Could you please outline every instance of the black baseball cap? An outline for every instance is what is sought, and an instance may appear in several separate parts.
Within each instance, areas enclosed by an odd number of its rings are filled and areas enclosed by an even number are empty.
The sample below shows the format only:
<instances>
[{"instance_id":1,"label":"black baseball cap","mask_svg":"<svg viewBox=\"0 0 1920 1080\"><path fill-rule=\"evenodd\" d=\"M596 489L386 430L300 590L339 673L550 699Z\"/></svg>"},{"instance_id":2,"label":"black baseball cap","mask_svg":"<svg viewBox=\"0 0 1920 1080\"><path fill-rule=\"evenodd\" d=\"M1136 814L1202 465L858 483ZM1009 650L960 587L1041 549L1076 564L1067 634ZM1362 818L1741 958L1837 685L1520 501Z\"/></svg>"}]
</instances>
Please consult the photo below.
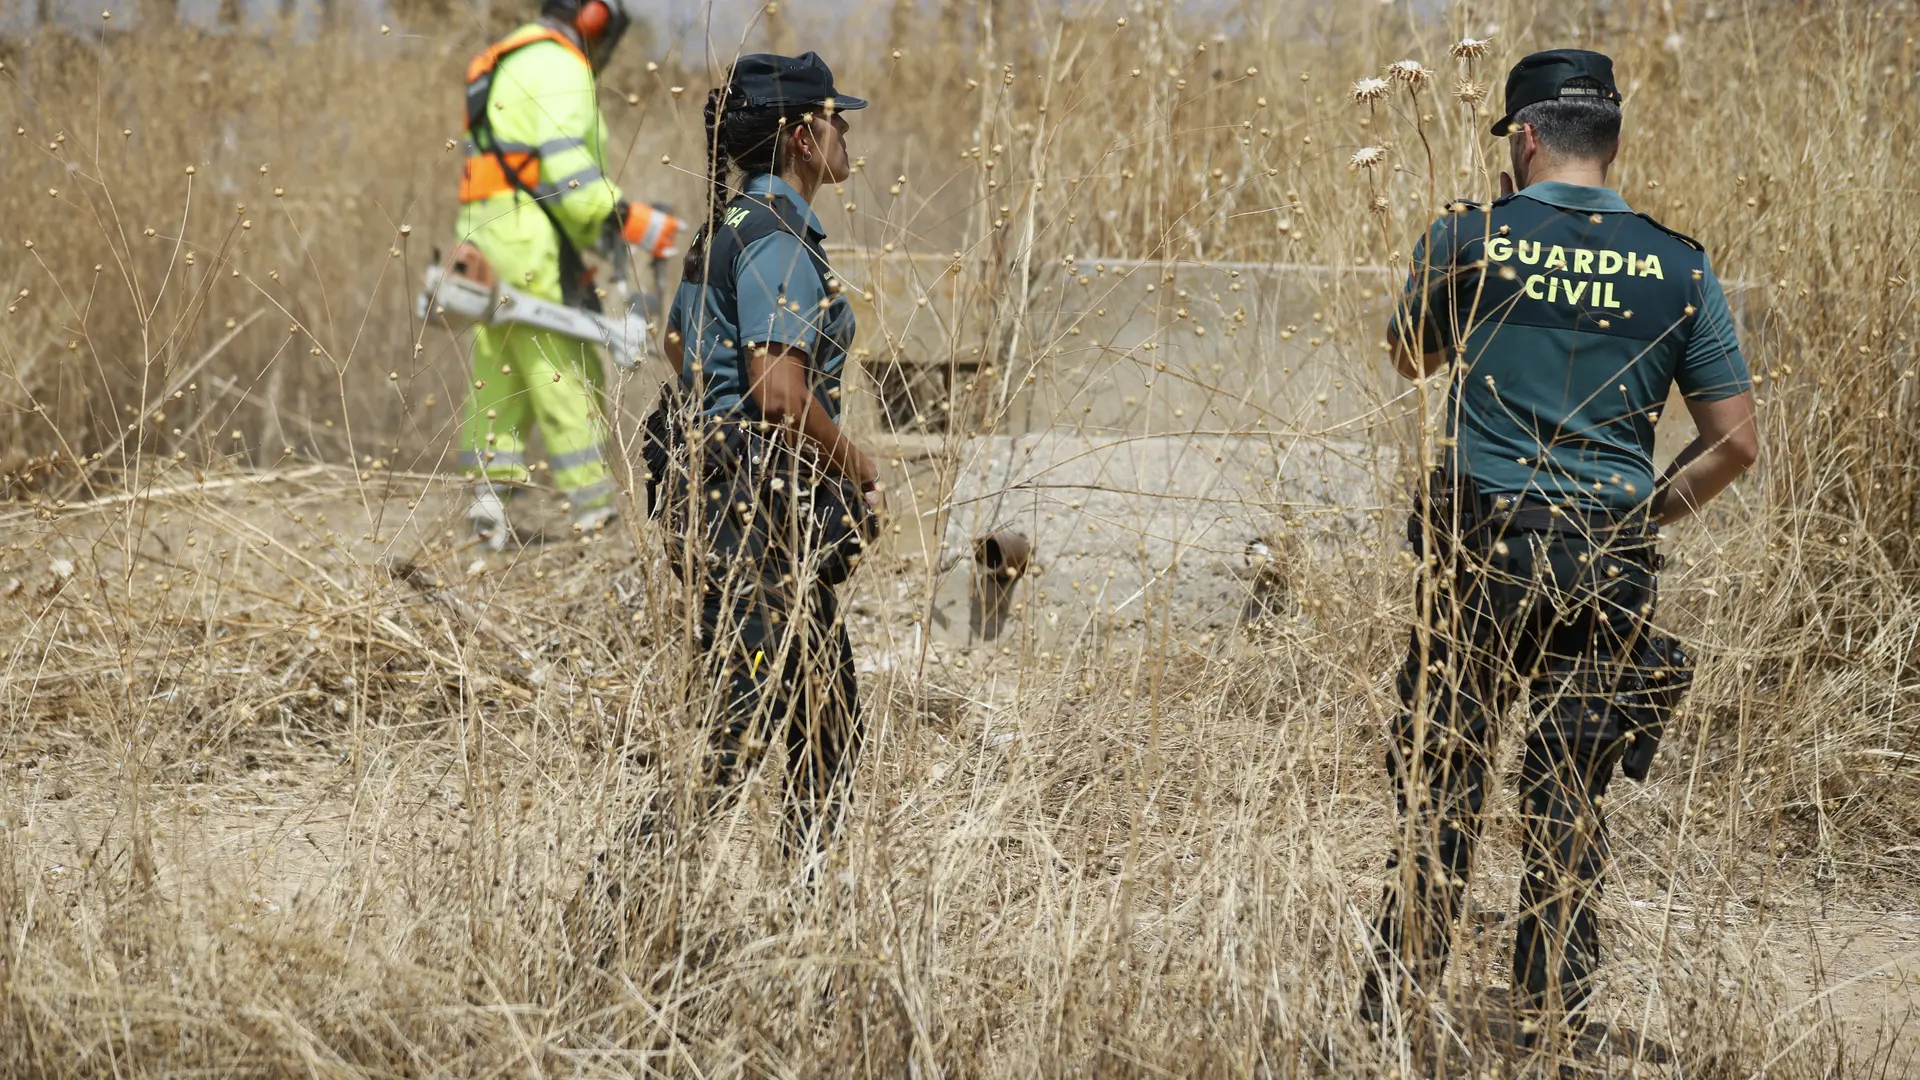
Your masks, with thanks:
<instances>
[{"instance_id":1,"label":"black baseball cap","mask_svg":"<svg viewBox=\"0 0 1920 1080\"><path fill-rule=\"evenodd\" d=\"M751 54L739 57L732 66L728 82L731 105L748 108L825 106L830 101L834 111L852 111L867 107L867 100L837 92L830 67L815 53L810 51L796 57L773 54Z\"/></svg>"},{"instance_id":2,"label":"black baseball cap","mask_svg":"<svg viewBox=\"0 0 1920 1080\"><path fill-rule=\"evenodd\" d=\"M1575 49L1561 49L1530 54L1519 61L1508 76L1505 100L1506 114L1492 125L1491 134L1501 138L1509 134L1516 113L1533 104L1570 96L1595 97L1618 103L1623 99L1614 83L1612 58L1597 52ZM1601 88L1565 86L1568 82L1579 78L1589 78L1600 82Z\"/></svg>"}]
</instances>

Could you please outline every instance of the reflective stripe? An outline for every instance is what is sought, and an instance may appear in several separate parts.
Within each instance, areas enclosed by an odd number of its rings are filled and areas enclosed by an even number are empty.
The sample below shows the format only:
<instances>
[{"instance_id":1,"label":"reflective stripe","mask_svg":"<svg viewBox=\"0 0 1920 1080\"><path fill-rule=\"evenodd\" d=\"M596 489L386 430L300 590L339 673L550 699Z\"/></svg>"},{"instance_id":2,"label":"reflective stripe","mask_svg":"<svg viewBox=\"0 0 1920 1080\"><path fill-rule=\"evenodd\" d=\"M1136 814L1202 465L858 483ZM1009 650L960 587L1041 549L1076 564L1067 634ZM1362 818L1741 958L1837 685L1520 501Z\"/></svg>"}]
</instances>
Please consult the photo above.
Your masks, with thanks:
<instances>
[{"instance_id":1,"label":"reflective stripe","mask_svg":"<svg viewBox=\"0 0 1920 1080\"><path fill-rule=\"evenodd\" d=\"M544 185L545 189L557 192L563 192L604 177L602 170L596 165L591 165L556 181L549 185Z\"/></svg>"},{"instance_id":2,"label":"reflective stripe","mask_svg":"<svg viewBox=\"0 0 1920 1080\"><path fill-rule=\"evenodd\" d=\"M588 506L611 499L613 488L610 481L601 481L565 493L571 505L576 508Z\"/></svg>"},{"instance_id":3,"label":"reflective stripe","mask_svg":"<svg viewBox=\"0 0 1920 1080\"><path fill-rule=\"evenodd\" d=\"M659 240L666 225L666 214L651 214L652 219L642 234L638 245L650 251Z\"/></svg>"},{"instance_id":4,"label":"reflective stripe","mask_svg":"<svg viewBox=\"0 0 1920 1080\"><path fill-rule=\"evenodd\" d=\"M510 450L492 451L482 451L466 449L459 453L459 467L464 468L497 467L525 467L525 455L523 451Z\"/></svg>"},{"instance_id":5,"label":"reflective stripe","mask_svg":"<svg viewBox=\"0 0 1920 1080\"><path fill-rule=\"evenodd\" d=\"M679 219L663 211L643 206L632 206L623 233L628 242L640 247L657 259L669 258L675 251L675 244L682 223Z\"/></svg>"},{"instance_id":6,"label":"reflective stripe","mask_svg":"<svg viewBox=\"0 0 1920 1080\"><path fill-rule=\"evenodd\" d=\"M553 471L562 471L602 462L604 458L602 448L598 446L590 446L582 449L567 453L549 455L548 464Z\"/></svg>"}]
</instances>

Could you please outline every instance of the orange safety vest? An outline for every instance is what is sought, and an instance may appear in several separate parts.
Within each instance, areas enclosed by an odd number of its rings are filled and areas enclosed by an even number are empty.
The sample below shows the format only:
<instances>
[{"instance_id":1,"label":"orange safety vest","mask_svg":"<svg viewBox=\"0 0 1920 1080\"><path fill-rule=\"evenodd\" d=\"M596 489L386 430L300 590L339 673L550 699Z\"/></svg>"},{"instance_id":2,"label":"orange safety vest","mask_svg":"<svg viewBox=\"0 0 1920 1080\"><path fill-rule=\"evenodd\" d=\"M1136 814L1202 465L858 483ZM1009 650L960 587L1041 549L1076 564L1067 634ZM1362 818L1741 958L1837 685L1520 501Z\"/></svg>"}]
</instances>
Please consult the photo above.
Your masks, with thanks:
<instances>
[{"instance_id":1,"label":"orange safety vest","mask_svg":"<svg viewBox=\"0 0 1920 1080\"><path fill-rule=\"evenodd\" d=\"M557 30L542 24L530 24L491 45L470 62L466 76L467 117L466 129L471 155L465 160L459 193L461 203L477 202L515 190L534 193L540 184L540 152L538 147L495 144L486 114L490 95L492 78L499 62L511 53L542 40L560 44L591 69L589 59L573 41ZM490 146L482 149L477 138L484 131ZM513 169L513 179L508 178L507 168Z\"/></svg>"}]
</instances>

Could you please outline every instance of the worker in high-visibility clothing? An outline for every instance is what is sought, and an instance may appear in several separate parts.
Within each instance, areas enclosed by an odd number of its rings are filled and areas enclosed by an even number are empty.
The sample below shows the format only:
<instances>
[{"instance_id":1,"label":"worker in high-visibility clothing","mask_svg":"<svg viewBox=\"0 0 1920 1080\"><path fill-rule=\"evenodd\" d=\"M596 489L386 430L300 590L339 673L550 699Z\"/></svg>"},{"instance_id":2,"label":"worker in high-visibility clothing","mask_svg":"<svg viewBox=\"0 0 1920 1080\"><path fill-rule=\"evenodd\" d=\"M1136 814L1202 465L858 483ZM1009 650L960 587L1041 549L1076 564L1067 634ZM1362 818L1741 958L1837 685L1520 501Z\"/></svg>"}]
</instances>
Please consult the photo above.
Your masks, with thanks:
<instances>
[{"instance_id":1,"label":"worker in high-visibility clothing","mask_svg":"<svg viewBox=\"0 0 1920 1080\"><path fill-rule=\"evenodd\" d=\"M461 181L458 235L482 253L499 280L537 297L598 311L601 303L579 253L604 237L635 245L658 260L674 256L681 223L663 210L627 202L609 174L607 128L596 103L595 76L629 25L628 0L545 0L539 17L491 46L472 61L467 72L467 154ZM461 466L475 486L468 517L478 539L495 551L509 539L508 502L528 477L527 441L536 423L542 433L553 482L568 498L577 530L599 530L615 517L606 449L602 362L595 345L523 325L482 326L475 331L472 383L462 433Z\"/></svg>"}]
</instances>

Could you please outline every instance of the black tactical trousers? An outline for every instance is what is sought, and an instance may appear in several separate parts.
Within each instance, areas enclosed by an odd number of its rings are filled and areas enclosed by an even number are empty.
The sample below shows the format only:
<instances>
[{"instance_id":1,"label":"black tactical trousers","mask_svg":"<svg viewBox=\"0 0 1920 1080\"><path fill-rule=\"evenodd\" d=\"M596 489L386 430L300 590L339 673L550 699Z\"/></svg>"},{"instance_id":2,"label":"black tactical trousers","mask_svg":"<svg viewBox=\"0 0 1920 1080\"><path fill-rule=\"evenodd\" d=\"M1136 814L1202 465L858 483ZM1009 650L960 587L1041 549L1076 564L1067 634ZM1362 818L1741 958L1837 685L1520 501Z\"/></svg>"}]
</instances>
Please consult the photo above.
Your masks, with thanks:
<instances>
[{"instance_id":1,"label":"black tactical trousers","mask_svg":"<svg viewBox=\"0 0 1920 1080\"><path fill-rule=\"evenodd\" d=\"M749 457L732 446L716 449L700 464L701 484L687 482L693 470L681 462L668 515L670 557L679 575L700 585L699 668L689 707L711 723L712 739L699 801L708 816L723 810L775 740L783 742L787 752L786 837L790 852L802 856L824 845L838 825L862 739L852 652L833 583L822 578L823 552L802 479L793 472L757 467L768 455Z\"/></svg>"},{"instance_id":2,"label":"black tactical trousers","mask_svg":"<svg viewBox=\"0 0 1920 1080\"><path fill-rule=\"evenodd\" d=\"M857 720L857 686L850 643L832 586L818 584L791 602L748 586L730 594L724 584L710 589L701 610L702 679L695 692L713 705L713 737L706 778L712 810L727 804L775 738L785 743L788 782L785 793L788 848L798 856L822 847L838 826L863 734Z\"/></svg>"},{"instance_id":3,"label":"black tactical trousers","mask_svg":"<svg viewBox=\"0 0 1920 1080\"><path fill-rule=\"evenodd\" d=\"M1568 532L1509 532L1502 536L1483 534L1443 556L1422 583L1418 618L1397 684L1402 705L1386 757L1401 816L1379 920L1376 965L1368 978L1366 1009L1382 1008L1385 986L1437 993L1480 830L1496 727L1524 690L1531 714L1521 774L1525 861L1513 953L1514 1000L1524 1042L1560 1016L1578 1029L1600 954L1595 908L1607 850L1601 801L1625 747L1630 718L1613 704L1623 671L1645 639L1655 593L1651 548L1643 538L1630 549Z\"/></svg>"}]
</instances>

